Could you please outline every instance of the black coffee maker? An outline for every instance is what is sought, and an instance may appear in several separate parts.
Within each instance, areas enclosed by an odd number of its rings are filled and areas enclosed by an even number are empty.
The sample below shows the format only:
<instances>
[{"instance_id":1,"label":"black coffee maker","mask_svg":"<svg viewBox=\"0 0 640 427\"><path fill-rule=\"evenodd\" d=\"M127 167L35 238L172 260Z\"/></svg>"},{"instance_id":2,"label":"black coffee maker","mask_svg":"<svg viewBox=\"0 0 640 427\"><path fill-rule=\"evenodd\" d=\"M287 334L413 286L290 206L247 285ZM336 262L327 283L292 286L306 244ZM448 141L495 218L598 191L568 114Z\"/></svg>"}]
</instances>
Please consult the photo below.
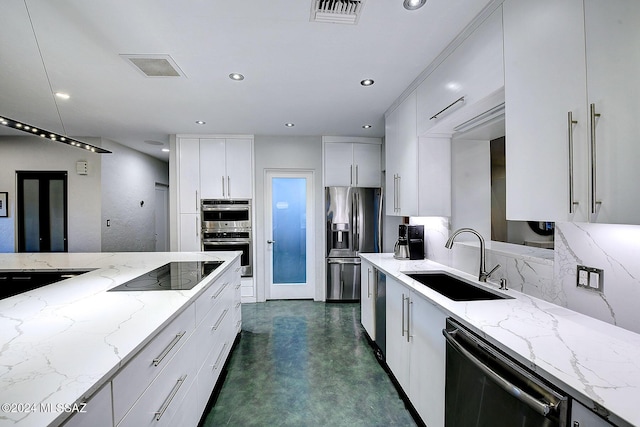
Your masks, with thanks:
<instances>
[{"instance_id":1,"label":"black coffee maker","mask_svg":"<svg viewBox=\"0 0 640 427\"><path fill-rule=\"evenodd\" d=\"M408 225L407 228L407 241L409 252L409 258L413 260L425 259L424 248L424 225Z\"/></svg>"}]
</instances>

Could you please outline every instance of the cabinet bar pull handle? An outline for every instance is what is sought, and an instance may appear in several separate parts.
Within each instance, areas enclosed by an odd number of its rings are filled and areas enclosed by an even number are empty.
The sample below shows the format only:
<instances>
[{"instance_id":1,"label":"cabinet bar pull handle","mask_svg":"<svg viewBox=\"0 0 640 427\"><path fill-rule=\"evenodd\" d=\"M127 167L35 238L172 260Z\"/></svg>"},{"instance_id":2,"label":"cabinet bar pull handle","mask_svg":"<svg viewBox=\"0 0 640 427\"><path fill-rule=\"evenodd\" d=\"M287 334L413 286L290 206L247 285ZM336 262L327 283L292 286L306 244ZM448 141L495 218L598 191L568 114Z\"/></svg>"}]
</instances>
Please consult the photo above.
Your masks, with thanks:
<instances>
[{"instance_id":1,"label":"cabinet bar pull handle","mask_svg":"<svg viewBox=\"0 0 640 427\"><path fill-rule=\"evenodd\" d=\"M156 421L159 421L177 393L185 380L187 375L186 374L177 380L177 381L170 394L164 402L160 409L155 413L156 417L155 416Z\"/></svg>"},{"instance_id":2,"label":"cabinet bar pull handle","mask_svg":"<svg viewBox=\"0 0 640 427\"><path fill-rule=\"evenodd\" d=\"M224 199L225 195L225 191L224 176L221 177L222 187L222 196Z\"/></svg>"},{"instance_id":3,"label":"cabinet bar pull handle","mask_svg":"<svg viewBox=\"0 0 640 427\"><path fill-rule=\"evenodd\" d=\"M227 346L227 345L226 341L217 358L216 361L213 366L213 370L219 369L218 368L218 366L220 362L220 360L224 354Z\"/></svg>"},{"instance_id":4,"label":"cabinet bar pull handle","mask_svg":"<svg viewBox=\"0 0 640 427\"><path fill-rule=\"evenodd\" d=\"M402 203L402 198L401 200L402 194L400 194L400 190L402 187L402 178L399 173L398 176L398 212L402 212L402 205L399 203Z\"/></svg>"},{"instance_id":5,"label":"cabinet bar pull handle","mask_svg":"<svg viewBox=\"0 0 640 427\"><path fill-rule=\"evenodd\" d=\"M153 365L157 367L178 342L185 334L186 330L182 332L177 334L176 335L171 342L157 358L153 359Z\"/></svg>"},{"instance_id":6,"label":"cabinet bar pull handle","mask_svg":"<svg viewBox=\"0 0 640 427\"><path fill-rule=\"evenodd\" d=\"M432 120L438 118L439 115L447 110L452 107L459 102L464 101L465 96L463 96L453 102L437 113L431 117L430 116L430 120Z\"/></svg>"},{"instance_id":7,"label":"cabinet bar pull handle","mask_svg":"<svg viewBox=\"0 0 640 427\"><path fill-rule=\"evenodd\" d=\"M569 154L568 158L569 168L569 213L574 213L574 205L576 205L580 202L574 201L574 152L573 125L579 123L575 120L573 120L572 111L568 111L568 146Z\"/></svg>"},{"instance_id":8,"label":"cabinet bar pull handle","mask_svg":"<svg viewBox=\"0 0 640 427\"><path fill-rule=\"evenodd\" d=\"M228 309L225 309L217 321L212 327L212 330L217 330L220 325L220 324L226 315L228 311Z\"/></svg>"},{"instance_id":9,"label":"cabinet bar pull handle","mask_svg":"<svg viewBox=\"0 0 640 427\"><path fill-rule=\"evenodd\" d=\"M196 211L197 212L200 207L199 205L198 194L198 190L196 190L195 193L195 201L196 207L195 205Z\"/></svg>"},{"instance_id":10,"label":"cabinet bar pull handle","mask_svg":"<svg viewBox=\"0 0 640 427\"><path fill-rule=\"evenodd\" d=\"M368 273L367 278L367 290L368 298L372 297L371 296L370 283L371 270L369 267L367 270Z\"/></svg>"},{"instance_id":11,"label":"cabinet bar pull handle","mask_svg":"<svg viewBox=\"0 0 640 427\"><path fill-rule=\"evenodd\" d=\"M602 115L596 112L595 102L590 105L590 126L591 136L590 134L591 144L591 211L594 215L596 212L596 205L600 203L596 201L596 183L597 179L596 174L597 173L596 152L597 145L596 144L596 119Z\"/></svg>"},{"instance_id":12,"label":"cabinet bar pull handle","mask_svg":"<svg viewBox=\"0 0 640 427\"><path fill-rule=\"evenodd\" d=\"M353 165L351 165L350 168L350 185L353 185Z\"/></svg>"},{"instance_id":13,"label":"cabinet bar pull handle","mask_svg":"<svg viewBox=\"0 0 640 427\"><path fill-rule=\"evenodd\" d=\"M401 316L402 322L402 336L404 336L405 328L404 321L405 323L405 317L404 302L405 298L403 293L402 296L402 312Z\"/></svg>"},{"instance_id":14,"label":"cabinet bar pull handle","mask_svg":"<svg viewBox=\"0 0 640 427\"><path fill-rule=\"evenodd\" d=\"M410 342L411 335L410 330L410 308L413 303L410 298L411 297L407 297L407 342Z\"/></svg>"},{"instance_id":15,"label":"cabinet bar pull handle","mask_svg":"<svg viewBox=\"0 0 640 427\"><path fill-rule=\"evenodd\" d=\"M359 183L358 165L356 165L355 172L355 180L357 186Z\"/></svg>"},{"instance_id":16,"label":"cabinet bar pull handle","mask_svg":"<svg viewBox=\"0 0 640 427\"><path fill-rule=\"evenodd\" d=\"M227 176L227 193L228 197L231 197L230 186L230 176Z\"/></svg>"},{"instance_id":17,"label":"cabinet bar pull handle","mask_svg":"<svg viewBox=\"0 0 640 427\"><path fill-rule=\"evenodd\" d=\"M229 282L225 282L221 287L211 298L213 299L217 299L218 297L224 290L227 287L228 283Z\"/></svg>"}]
</instances>

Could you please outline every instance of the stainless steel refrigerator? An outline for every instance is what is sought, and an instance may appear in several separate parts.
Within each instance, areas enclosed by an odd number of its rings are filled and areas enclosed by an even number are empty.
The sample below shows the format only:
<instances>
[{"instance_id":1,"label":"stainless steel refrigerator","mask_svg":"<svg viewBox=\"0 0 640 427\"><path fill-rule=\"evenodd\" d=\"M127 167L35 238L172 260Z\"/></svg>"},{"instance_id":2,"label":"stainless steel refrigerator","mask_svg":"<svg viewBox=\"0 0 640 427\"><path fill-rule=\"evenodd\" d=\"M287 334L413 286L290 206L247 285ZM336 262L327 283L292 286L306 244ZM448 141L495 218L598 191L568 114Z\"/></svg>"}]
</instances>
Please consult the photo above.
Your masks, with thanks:
<instances>
[{"instance_id":1,"label":"stainless steel refrigerator","mask_svg":"<svg viewBox=\"0 0 640 427\"><path fill-rule=\"evenodd\" d=\"M326 260L327 264L326 273L326 301L355 301L360 300L360 262L359 253L369 253L380 252L382 245L381 237L382 203L382 190L378 188L329 187L325 189L326 203Z\"/></svg>"}]
</instances>

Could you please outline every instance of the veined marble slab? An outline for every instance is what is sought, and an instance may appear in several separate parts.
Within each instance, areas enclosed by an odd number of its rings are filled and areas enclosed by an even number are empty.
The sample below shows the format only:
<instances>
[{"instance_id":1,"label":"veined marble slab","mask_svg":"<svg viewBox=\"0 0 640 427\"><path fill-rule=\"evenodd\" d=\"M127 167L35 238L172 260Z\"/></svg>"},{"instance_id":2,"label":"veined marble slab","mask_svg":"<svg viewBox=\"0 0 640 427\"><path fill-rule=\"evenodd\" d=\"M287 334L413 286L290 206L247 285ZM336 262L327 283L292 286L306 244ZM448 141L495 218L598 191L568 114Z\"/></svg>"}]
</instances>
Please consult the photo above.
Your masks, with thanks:
<instances>
[{"instance_id":1,"label":"veined marble slab","mask_svg":"<svg viewBox=\"0 0 640 427\"><path fill-rule=\"evenodd\" d=\"M406 276L405 272L445 271L466 279L477 281L477 277L429 260L395 260L391 254L361 254L362 258L366 259L387 275L393 277L429 300L450 316L462 322L488 341L563 390L589 408L599 405L609 411L611 421L620 426L640 426L640 411L637 406L640 401L640 335L511 289L505 293L514 299L483 301L461 302L453 301ZM486 284L496 291L498 286Z\"/></svg>"},{"instance_id":2,"label":"veined marble slab","mask_svg":"<svg viewBox=\"0 0 640 427\"><path fill-rule=\"evenodd\" d=\"M78 403L91 396L164 327L184 309L220 275L224 273L240 252L204 252L200 253L84 253L0 254L0 270L36 269L96 268L91 272L18 295L0 301L0 406L0 426L57 426L71 414L53 410L45 411L38 409ZM105 291L172 261L206 261L210 260L227 261L190 290L111 292Z\"/></svg>"}]
</instances>

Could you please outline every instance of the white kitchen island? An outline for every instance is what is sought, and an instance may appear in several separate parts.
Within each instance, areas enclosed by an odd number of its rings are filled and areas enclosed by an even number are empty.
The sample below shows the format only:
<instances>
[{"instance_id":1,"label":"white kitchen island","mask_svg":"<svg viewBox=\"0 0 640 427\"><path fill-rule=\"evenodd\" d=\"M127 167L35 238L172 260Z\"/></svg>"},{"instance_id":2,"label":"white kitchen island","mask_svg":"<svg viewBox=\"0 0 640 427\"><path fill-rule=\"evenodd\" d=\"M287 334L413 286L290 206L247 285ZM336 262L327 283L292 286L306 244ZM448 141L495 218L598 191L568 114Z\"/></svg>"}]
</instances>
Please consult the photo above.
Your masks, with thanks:
<instances>
[{"instance_id":1,"label":"white kitchen island","mask_svg":"<svg viewBox=\"0 0 640 427\"><path fill-rule=\"evenodd\" d=\"M495 346L565 392L588 408L598 408L600 413L607 413L610 421L621 426L640 426L640 411L638 407L640 400L640 335L521 293L513 290L499 291L497 285L485 284L495 292L502 292L513 298L501 300L456 302L410 278L404 273L419 272L446 272L483 286L477 281L477 277L429 260L395 260L392 254L359 254L376 268L437 308L446 315L456 319ZM444 325L436 324L431 327L442 331ZM582 422L580 426L590 425Z\"/></svg>"},{"instance_id":2,"label":"white kitchen island","mask_svg":"<svg viewBox=\"0 0 640 427\"><path fill-rule=\"evenodd\" d=\"M171 420L180 420L182 415L197 411L196 424L208 399L220 369L230 351L233 341L240 329L240 281L239 252L208 252L204 253L84 253L0 254L0 270L94 269L88 273L27 292L0 301L0 426L58 426L71 417L70 425L82 417L96 416L99 411L116 414L111 420L99 416L100 425L137 423L136 410L151 424L166 425ZM224 262L190 290L106 292L117 286L170 262L215 260ZM163 380L163 373L179 368L182 357L190 371L174 386L175 380ZM184 411L164 407L162 422L155 421L157 411L175 396L173 407L178 407L178 395L182 399ZM153 393L161 394L158 407L136 408L138 402L154 401ZM150 374L146 384L138 378L149 366L158 364L158 374ZM116 393L117 386L127 390L141 388L140 392L121 401L126 393ZM173 384L167 392L153 389L163 381ZM153 342L161 334L169 335L169 344ZM169 326L175 326L179 332L172 335ZM217 343L223 338L232 342ZM126 384L135 379L135 385Z\"/></svg>"}]
</instances>

